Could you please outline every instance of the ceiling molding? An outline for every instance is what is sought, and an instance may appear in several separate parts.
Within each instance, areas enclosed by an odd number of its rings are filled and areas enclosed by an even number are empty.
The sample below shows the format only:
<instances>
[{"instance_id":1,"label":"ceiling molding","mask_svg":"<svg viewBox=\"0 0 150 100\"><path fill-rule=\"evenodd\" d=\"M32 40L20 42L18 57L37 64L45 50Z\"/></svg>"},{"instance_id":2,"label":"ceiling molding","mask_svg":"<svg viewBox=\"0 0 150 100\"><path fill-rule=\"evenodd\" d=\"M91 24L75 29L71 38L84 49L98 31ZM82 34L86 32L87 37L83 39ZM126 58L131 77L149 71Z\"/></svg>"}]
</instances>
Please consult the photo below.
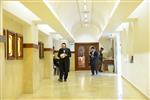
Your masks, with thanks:
<instances>
[{"instance_id":1,"label":"ceiling molding","mask_svg":"<svg viewBox=\"0 0 150 100\"><path fill-rule=\"evenodd\" d=\"M118 5L118 6L114 12L107 25L104 30L104 32L108 33L109 32L114 32L117 27L123 22L127 19L127 18L135 9L143 0L139 0L135 2L132 2L132 5L130 1L123 2L125 1L123 0L121 0L119 4ZM120 16L117 15L122 15ZM123 12L125 13L122 13Z\"/></svg>"}]
</instances>

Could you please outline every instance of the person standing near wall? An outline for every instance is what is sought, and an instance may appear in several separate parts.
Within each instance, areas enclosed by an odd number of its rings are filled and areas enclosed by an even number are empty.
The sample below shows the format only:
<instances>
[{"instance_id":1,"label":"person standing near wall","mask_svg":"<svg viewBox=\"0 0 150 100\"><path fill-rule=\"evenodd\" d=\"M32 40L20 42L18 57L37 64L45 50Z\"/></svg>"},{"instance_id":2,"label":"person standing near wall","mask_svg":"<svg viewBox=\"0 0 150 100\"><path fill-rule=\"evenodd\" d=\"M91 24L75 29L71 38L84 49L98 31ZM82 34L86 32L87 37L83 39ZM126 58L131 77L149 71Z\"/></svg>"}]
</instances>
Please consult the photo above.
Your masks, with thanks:
<instances>
[{"instance_id":1,"label":"person standing near wall","mask_svg":"<svg viewBox=\"0 0 150 100\"><path fill-rule=\"evenodd\" d=\"M102 47L100 48L99 57L99 72L103 72L102 69L103 57L103 52L104 48Z\"/></svg>"},{"instance_id":2,"label":"person standing near wall","mask_svg":"<svg viewBox=\"0 0 150 100\"><path fill-rule=\"evenodd\" d=\"M66 43L62 43L61 46L60 50L59 48L58 56L60 59L60 73L58 81L62 82L63 80L63 75L64 77L64 81L66 82L68 77L68 73L70 68L70 61L71 53L70 49L66 47Z\"/></svg>"},{"instance_id":3,"label":"person standing near wall","mask_svg":"<svg viewBox=\"0 0 150 100\"><path fill-rule=\"evenodd\" d=\"M97 67L98 59L98 53L95 48L95 47L92 46L91 48L90 55L90 61L91 71L92 75L94 75L96 71L96 74L98 74L97 68L95 67Z\"/></svg>"}]
</instances>

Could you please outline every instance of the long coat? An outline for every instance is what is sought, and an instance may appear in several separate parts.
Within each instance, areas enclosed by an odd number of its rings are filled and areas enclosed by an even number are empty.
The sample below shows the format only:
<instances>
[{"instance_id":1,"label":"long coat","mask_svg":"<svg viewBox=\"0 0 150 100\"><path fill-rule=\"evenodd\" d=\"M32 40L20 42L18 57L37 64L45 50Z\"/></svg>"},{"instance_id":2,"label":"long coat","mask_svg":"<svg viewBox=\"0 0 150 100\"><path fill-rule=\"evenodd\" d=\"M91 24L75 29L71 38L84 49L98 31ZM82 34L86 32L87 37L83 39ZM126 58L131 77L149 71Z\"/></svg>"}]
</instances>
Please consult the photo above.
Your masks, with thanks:
<instances>
[{"instance_id":1,"label":"long coat","mask_svg":"<svg viewBox=\"0 0 150 100\"><path fill-rule=\"evenodd\" d=\"M99 56L97 51L95 51L93 55L91 51L90 54L90 66L92 67L96 67L98 62Z\"/></svg>"},{"instance_id":2,"label":"long coat","mask_svg":"<svg viewBox=\"0 0 150 100\"><path fill-rule=\"evenodd\" d=\"M60 71L67 72L69 72L70 68L70 62L71 52L69 48L60 48L58 54L59 59L60 57ZM67 56L65 58L61 58L60 55L63 54L64 52Z\"/></svg>"}]
</instances>

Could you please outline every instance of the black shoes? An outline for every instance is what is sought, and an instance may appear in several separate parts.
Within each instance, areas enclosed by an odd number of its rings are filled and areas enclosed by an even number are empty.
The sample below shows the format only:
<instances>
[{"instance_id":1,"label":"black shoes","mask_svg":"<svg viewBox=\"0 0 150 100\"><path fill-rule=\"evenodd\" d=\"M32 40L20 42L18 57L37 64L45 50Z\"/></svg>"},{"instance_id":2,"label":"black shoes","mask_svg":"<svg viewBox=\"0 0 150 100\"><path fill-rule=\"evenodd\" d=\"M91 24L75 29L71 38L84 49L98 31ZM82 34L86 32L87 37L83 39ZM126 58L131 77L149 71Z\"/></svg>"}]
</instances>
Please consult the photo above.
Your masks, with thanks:
<instances>
[{"instance_id":1,"label":"black shoes","mask_svg":"<svg viewBox=\"0 0 150 100\"><path fill-rule=\"evenodd\" d=\"M63 82L63 80L62 79L58 79L59 82ZM66 78L65 80L64 78L64 82L67 82Z\"/></svg>"},{"instance_id":2,"label":"black shoes","mask_svg":"<svg viewBox=\"0 0 150 100\"><path fill-rule=\"evenodd\" d=\"M59 82L63 82L62 79L58 79Z\"/></svg>"}]
</instances>

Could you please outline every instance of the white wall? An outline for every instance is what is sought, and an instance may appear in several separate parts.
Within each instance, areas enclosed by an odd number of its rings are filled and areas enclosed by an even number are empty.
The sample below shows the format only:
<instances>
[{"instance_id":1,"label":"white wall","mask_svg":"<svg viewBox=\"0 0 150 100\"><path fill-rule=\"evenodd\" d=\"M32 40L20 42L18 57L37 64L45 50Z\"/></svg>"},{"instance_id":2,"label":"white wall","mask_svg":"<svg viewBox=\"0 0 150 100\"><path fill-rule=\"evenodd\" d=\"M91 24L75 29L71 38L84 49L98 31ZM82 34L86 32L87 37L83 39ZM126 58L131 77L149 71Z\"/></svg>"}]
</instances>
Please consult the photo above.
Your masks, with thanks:
<instances>
[{"instance_id":1,"label":"white wall","mask_svg":"<svg viewBox=\"0 0 150 100\"><path fill-rule=\"evenodd\" d=\"M150 35L148 28L149 23L148 22L148 4L146 0L144 0L135 10L130 16L132 18L136 18L138 19L136 23L135 21L134 24L129 23L129 27L126 27L122 33L121 31L121 37L122 55L122 76L125 78L138 89L146 96L150 98L150 74L149 76L150 71L150 67L149 62L150 62L149 57L150 50L149 49L150 44L149 43L149 33ZM134 56L134 63L130 63L130 57L133 56Z\"/></svg>"},{"instance_id":2,"label":"white wall","mask_svg":"<svg viewBox=\"0 0 150 100\"><path fill-rule=\"evenodd\" d=\"M105 58L112 58L114 53L113 52L111 49L112 48L114 48L114 46L112 42L114 39L113 38L105 37L101 37L100 41L99 42L99 47L103 47L104 49L103 53Z\"/></svg>"},{"instance_id":3,"label":"white wall","mask_svg":"<svg viewBox=\"0 0 150 100\"><path fill-rule=\"evenodd\" d=\"M53 48L53 41L51 33L50 35L48 35L40 31L39 32L39 41L42 41L44 44L44 48Z\"/></svg>"}]
</instances>

